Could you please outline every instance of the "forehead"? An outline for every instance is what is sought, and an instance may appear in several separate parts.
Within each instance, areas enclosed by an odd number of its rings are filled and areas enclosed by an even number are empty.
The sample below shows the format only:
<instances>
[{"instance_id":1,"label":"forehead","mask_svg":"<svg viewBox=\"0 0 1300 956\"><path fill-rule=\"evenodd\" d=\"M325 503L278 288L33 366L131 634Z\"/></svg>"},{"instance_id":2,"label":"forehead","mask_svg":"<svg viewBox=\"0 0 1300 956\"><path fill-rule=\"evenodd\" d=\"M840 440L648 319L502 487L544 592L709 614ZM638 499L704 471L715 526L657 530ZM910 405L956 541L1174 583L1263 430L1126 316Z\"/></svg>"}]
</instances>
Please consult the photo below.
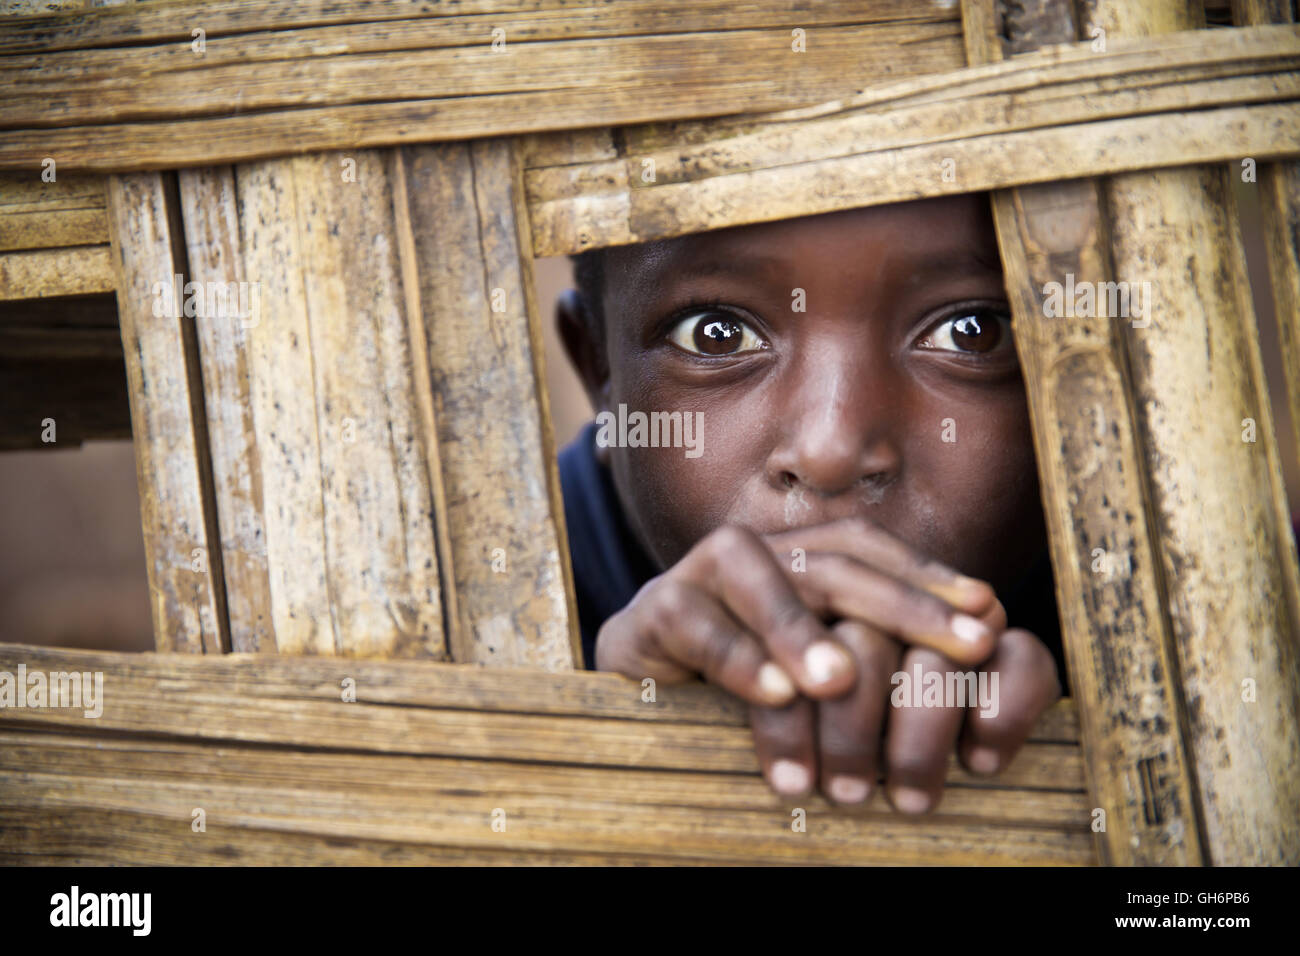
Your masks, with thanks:
<instances>
[{"instance_id":1,"label":"forehead","mask_svg":"<svg viewBox=\"0 0 1300 956\"><path fill-rule=\"evenodd\" d=\"M853 267L865 280L899 272L912 273L924 266L946 267L966 261L985 270L1001 271L987 194L968 194L850 210L700 233L645 244L608 249L605 265L607 294L641 296L664 284L722 275L766 277L804 275L811 277L828 268Z\"/></svg>"}]
</instances>

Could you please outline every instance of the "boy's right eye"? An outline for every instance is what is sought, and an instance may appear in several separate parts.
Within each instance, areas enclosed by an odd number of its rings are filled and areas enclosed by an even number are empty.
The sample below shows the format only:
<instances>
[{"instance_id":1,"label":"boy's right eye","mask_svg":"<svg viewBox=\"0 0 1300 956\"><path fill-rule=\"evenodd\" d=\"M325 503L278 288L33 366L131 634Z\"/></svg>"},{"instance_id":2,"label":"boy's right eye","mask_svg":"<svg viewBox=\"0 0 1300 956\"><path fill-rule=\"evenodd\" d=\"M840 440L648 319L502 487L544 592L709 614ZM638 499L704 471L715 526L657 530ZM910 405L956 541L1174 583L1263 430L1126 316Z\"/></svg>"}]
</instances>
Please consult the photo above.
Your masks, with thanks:
<instances>
[{"instance_id":1,"label":"boy's right eye","mask_svg":"<svg viewBox=\"0 0 1300 956\"><path fill-rule=\"evenodd\" d=\"M769 348L768 344L744 322L727 313L711 310L696 313L683 319L674 326L668 336L668 341L689 353L710 356L727 356Z\"/></svg>"}]
</instances>

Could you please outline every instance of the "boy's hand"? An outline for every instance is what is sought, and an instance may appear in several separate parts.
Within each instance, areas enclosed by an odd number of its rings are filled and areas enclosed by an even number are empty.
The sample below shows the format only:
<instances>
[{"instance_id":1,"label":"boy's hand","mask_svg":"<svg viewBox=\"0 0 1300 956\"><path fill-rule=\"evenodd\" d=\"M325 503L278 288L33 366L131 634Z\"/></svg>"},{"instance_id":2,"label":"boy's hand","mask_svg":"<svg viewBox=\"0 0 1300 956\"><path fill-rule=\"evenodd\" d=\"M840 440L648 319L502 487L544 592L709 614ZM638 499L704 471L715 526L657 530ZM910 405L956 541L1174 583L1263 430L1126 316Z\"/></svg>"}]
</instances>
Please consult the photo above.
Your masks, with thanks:
<instances>
[{"instance_id":1,"label":"boy's hand","mask_svg":"<svg viewBox=\"0 0 1300 956\"><path fill-rule=\"evenodd\" d=\"M1061 695L1053 661L1047 649L1027 631L1005 629L1006 617L991 588L934 563L868 521L852 519L766 536L728 525L707 536L675 566L646 585L626 608L605 622L596 641L597 668L674 684L700 675L750 702L756 749L767 780L786 796L807 793L819 779L823 791L836 802L859 803L868 797L881 762L889 769L887 788L898 809L922 813L938 802L949 754L960 733L962 762L975 773L997 772L1012 758L1043 709ZM981 662L1000 675L998 715L984 718L960 708L900 708L886 721L894 672L966 670ZM791 560L794 548L802 549L802 560ZM831 629L822 622L840 619Z\"/></svg>"}]
</instances>

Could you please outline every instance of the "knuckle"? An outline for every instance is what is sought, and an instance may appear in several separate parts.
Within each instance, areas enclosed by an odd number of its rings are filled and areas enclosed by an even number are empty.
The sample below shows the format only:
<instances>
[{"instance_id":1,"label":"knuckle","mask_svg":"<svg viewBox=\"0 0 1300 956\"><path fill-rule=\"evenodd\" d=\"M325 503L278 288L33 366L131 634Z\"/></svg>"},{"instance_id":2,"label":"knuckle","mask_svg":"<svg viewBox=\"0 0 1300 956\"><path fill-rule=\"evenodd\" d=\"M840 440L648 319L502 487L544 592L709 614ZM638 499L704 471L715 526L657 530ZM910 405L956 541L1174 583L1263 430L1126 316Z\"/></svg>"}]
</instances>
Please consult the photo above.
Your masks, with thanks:
<instances>
[{"instance_id":1,"label":"knuckle","mask_svg":"<svg viewBox=\"0 0 1300 956\"><path fill-rule=\"evenodd\" d=\"M905 752L890 755L889 767L891 776L904 781L921 782L929 782L941 777L946 764L944 755L910 748Z\"/></svg>"},{"instance_id":2,"label":"knuckle","mask_svg":"<svg viewBox=\"0 0 1300 956\"><path fill-rule=\"evenodd\" d=\"M649 602L651 615L657 625L670 628L674 627L687 617L692 601L692 596L688 586L676 581L666 579L655 591Z\"/></svg>"},{"instance_id":3,"label":"knuckle","mask_svg":"<svg viewBox=\"0 0 1300 956\"><path fill-rule=\"evenodd\" d=\"M709 553L716 559L723 559L734 556L737 551L743 551L749 549L754 541L753 533L739 526L733 525L725 525L712 532L707 538Z\"/></svg>"}]
</instances>

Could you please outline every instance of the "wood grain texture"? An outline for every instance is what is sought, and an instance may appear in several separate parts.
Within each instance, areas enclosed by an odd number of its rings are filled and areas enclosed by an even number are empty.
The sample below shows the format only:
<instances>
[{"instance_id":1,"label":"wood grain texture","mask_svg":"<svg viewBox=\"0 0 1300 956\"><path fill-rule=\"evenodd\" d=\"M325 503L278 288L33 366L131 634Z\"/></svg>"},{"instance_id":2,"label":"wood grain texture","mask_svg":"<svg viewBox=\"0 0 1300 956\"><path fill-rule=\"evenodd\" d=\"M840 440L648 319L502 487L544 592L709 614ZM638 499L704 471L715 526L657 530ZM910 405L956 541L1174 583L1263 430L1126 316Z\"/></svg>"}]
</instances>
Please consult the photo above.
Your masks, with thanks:
<instances>
[{"instance_id":1,"label":"wood grain texture","mask_svg":"<svg viewBox=\"0 0 1300 956\"><path fill-rule=\"evenodd\" d=\"M1294 121L1300 91L1300 32L1294 27L1274 26L1130 41L1111 39L1106 53L1094 53L1088 44L1056 47L1009 61L875 87L868 92L760 125L750 118L729 129L725 122L677 129L678 142L638 151L636 145L609 158L531 168L526 175L535 255L559 255L595 247L653 240L705 230L939 195L985 190L1117 171L1236 159L1242 155L1273 157L1300 153L1300 134ZM542 159L565 153L562 145L530 148ZM943 178L944 161L952 160L954 176ZM576 150L595 145L588 135ZM652 182L642 176L652 162Z\"/></svg>"},{"instance_id":2,"label":"wood grain texture","mask_svg":"<svg viewBox=\"0 0 1300 956\"><path fill-rule=\"evenodd\" d=\"M615 4L532 3L528 7L470 6L457 16L431 6L391 5L171 4L166 13L88 12L0 23L0 73L19 95L0 104L0 166L28 167L50 154L78 169L108 171L244 161L307 151L388 145L786 108L833 98L884 77L945 71L961 63L956 8L936 2L919 8L896 0L869 0L795 8L782 4L706 0L687 9L644 0ZM190 28L207 30L202 55L190 47ZM236 102L223 91L239 89ZM905 46L907 58L891 56Z\"/></svg>"},{"instance_id":3,"label":"wood grain texture","mask_svg":"<svg viewBox=\"0 0 1300 956\"><path fill-rule=\"evenodd\" d=\"M1265 163L1256 170L1264 228L1273 300L1287 382L1291 424L1300 449L1300 162L1293 160L1287 162ZM1255 26L1273 23L1294 23L1297 16L1292 4L1286 0L1233 0L1234 22L1240 26Z\"/></svg>"},{"instance_id":4,"label":"wood grain texture","mask_svg":"<svg viewBox=\"0 0 1300 956\"><path fill-rule=\"evenodd\" d=\"M1078 699L1091 795L1106 815L1104 832L1096 835L1102 860L1113 865L1188 865L1203 862L1192 764L1185 750L1186 727L1167 621L1163 615L1162 587L1142 475L1144 461L1120 328L1125 320L1109 315L1109 305L1088 315L1050 314L1045 303L1050 283L1105 283L1127 278L1113 273L1110 249L1111 231L1097 180L1087 179L994 192L992 203L1034 436L1072 692ZM990 33L968 37L969 56L997 59L1073 38L1077 29L1068 3L1047 0L1018 6L1005 32L1014 39L998 41L989 16L967 18Z\"/></svg>"},{"instance_id":5,"label":"wood grain texture","mask_svg":"<svg viewBox=\"0 0 1300 956\"><path fill-rule=\"evenodd\" d=\"M254 430L250 372L251 343L247 328L260 314L240 317L239 284L245 282L233 173L229 167L185 171L178 175L190 278L204 289L221 288L226 306L219 315L206 314L219 300L201 294L204 312L197 325L225 582L232 651L274 651L276 647L272 618L259 451ZM249 311L254 303L247 295Z\"/></svg>"},{"instance_id":6,"label":"wood grain texture","mask_svg":"<svg viewBox=\"0 0 1300 956\"><path fill-rule=\"evenodd\" d=\"M524 672L422 662L383 662L259 655L119 655L0 644L0 669L104 671L103 713L93 721L61 709L0 710L0 825L5 827L4 862L224 862L272 861L280 848L301 862L489 862L507 854L520 862L684 862L1086 864L1094 862L1077 743L1033 741L998 779L972 779L953 767L940 807L923 821L899 819L878 800L863 811L840 812L814 796L803 801L808 832L792 831L792 807L762 782L741 703L705 685L660 688L656 703L642 702L640 684L611 674ZM1034 737L1068 734L1071 704L1063 700L1046 715ZM341 674L356 679L357 702L340 700ZM195 807L206 812L206 833L190 829ZM505 813L505 831L491 827L497 808ZM549 713L526 711L536 699Z\"/></svg>"},{"instance_id":7,"label":"wood grain texture","mask_svg":"<svg viewBox=\"0 0 1300 956\"><path fill-rule=\"evenodd\" d=\"M108 237L103 177L59 175L54 182L44 182L38 173L0 174L0 252L71 246L107 245Z\"/></svg>"},{"instance_id":8,"label":"wood grain texture","mask_svg":"<svg viewBox=\"0 0 1300 956\"><path fill-rule=\"evenodd\" d=\"M45 297L82 295L114 291L114 274L111 254L108 244L32 250L13 251L0 253L0 301Z\"/></svg>"},{"instance_id":9,"label":"wood grain texture","mask_svg":"<svg viewBox=\"0 0 1300 956\"><path fill-rule=\"evenodd\" d=\"M188 238L195 279L233 290L248 282L246 314L209 315L202 347L225 548L230 555L232 621L242 649L277 649L283 653L446 658L440 573L435 537L436 511L428 471L428 438L415 407L417 377L425 374L412 357L391 190L383 156L370 152L323 154L239 167L206 169L184 176Z\"/></svg>"},{"instance_id":10,"label":"wood grain texture","mask_svg":"<svg viewBox=\"0 0 1300 956\"><path fill-rule=\"evenodd\" d=\"M1150 499L1188 727L1208 860L1217 865L1300 863L1300 693L1300 583L1239 230L1224 169L1199 168L1117 175L1105 183L1106 202L1115 224L1112 251L1116 276L1152 283L1151 326L1125 331ZM1086 14L1113 36L1151 34L1197 26L1182 2L1126 3L1097 0Z\"/></svg>"},{"instance_id":11,"label":"wood grain texture","mask_svg":"<svg viewBox=\"0 0 1300 956\"><path fill-rule=\"evenodd\" d=\"M224 598L220 576L220 550L212 536L214 516L207 507L203 485L208 480L195 424L197 378L193 376L196 357L192 328L187 335L184 317L173 317L165 288L184 267L175 194L169 194L159 173L108 179L108 208L119 316L129 387L148 574L156 642L160 649L216 654L229 649L229 637L224 629Z\"/></svg>"},{"instance_id":12,"label":"wood grain texture","mask_svg":"<svg viewBox=\"0 0 1300 956\"><path fill-rule=\"evenodd\" d=\"M426 341L458 605L457 627L450 633L454 660L555 670L582 666L553 438L547 406L540 327L534 292L519 157L508 140L403 149L400 156Z\"/></svg>"}]
</instances>

